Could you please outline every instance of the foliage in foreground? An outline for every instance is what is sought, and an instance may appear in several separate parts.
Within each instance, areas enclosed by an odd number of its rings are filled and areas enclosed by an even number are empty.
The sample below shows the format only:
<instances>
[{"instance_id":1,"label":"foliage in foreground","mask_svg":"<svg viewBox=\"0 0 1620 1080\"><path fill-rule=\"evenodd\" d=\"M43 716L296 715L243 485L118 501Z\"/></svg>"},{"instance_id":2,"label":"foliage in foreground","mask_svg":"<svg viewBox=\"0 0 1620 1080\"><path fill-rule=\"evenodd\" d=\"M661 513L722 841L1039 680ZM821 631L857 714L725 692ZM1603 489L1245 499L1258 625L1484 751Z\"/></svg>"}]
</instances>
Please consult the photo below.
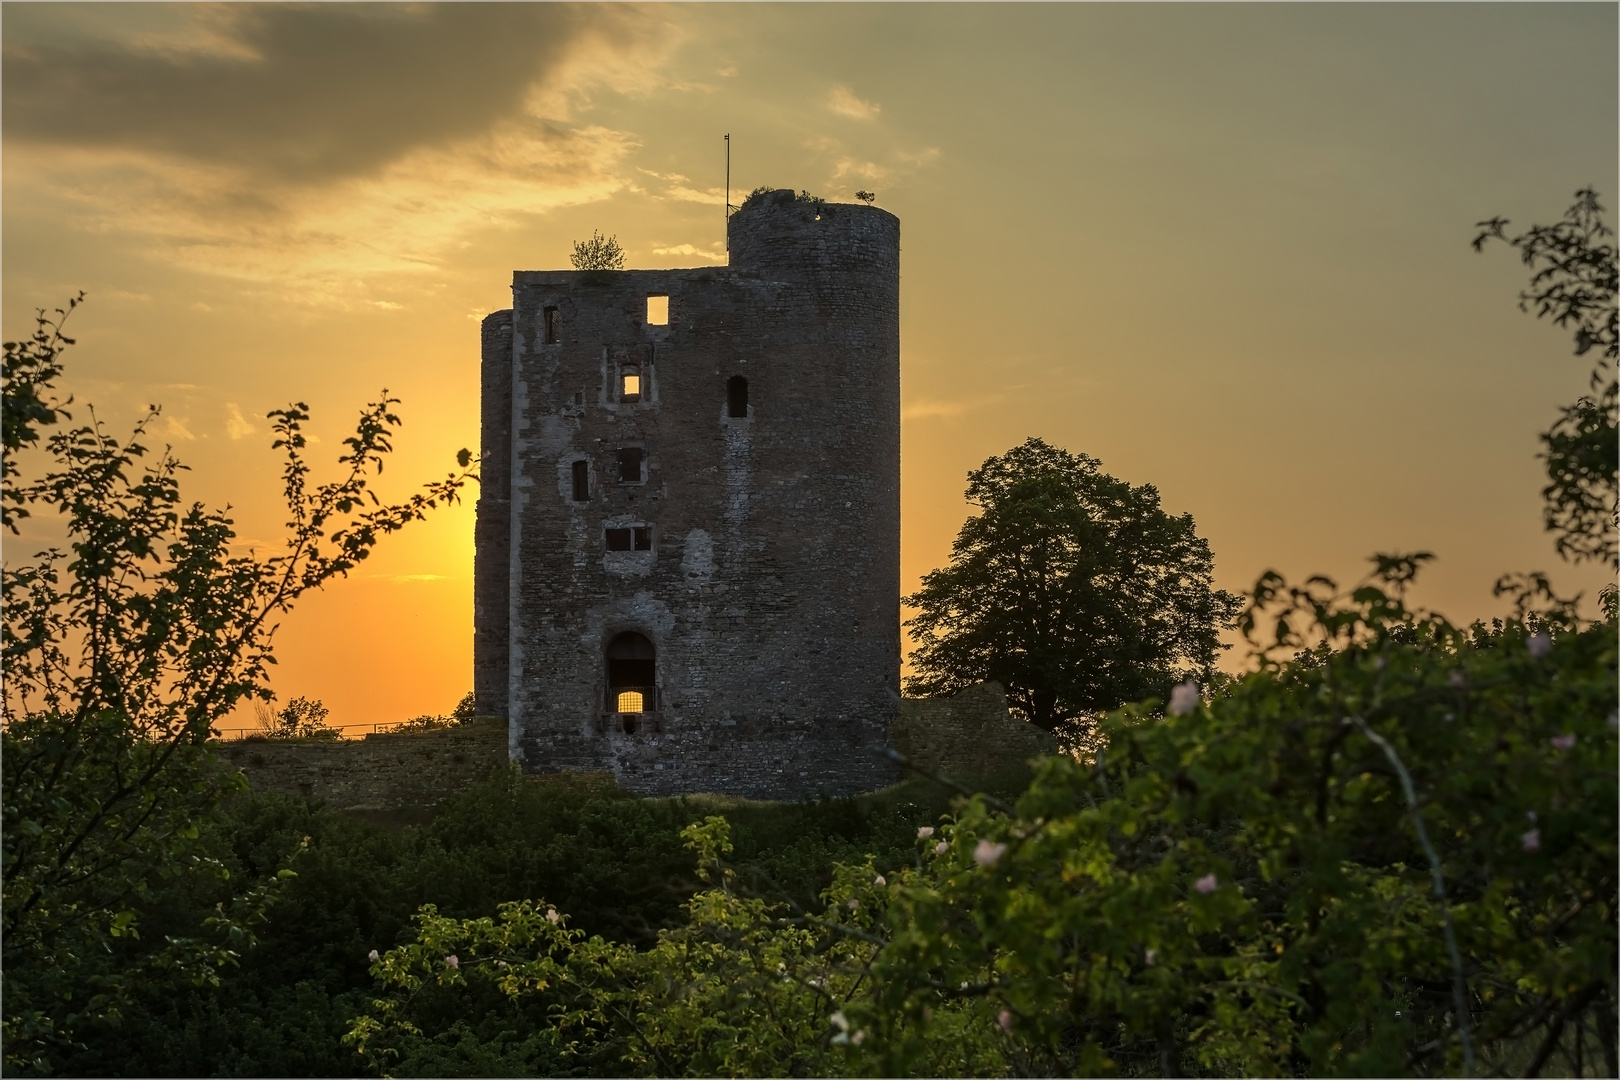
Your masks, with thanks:
<instances>
[{"instance_id":1,"label":"foliage in foreground","mask_svg":"<svg viewBox=\"0 0 1620 1080\"><path fill-rule=\"evenodd\" d=\"M394 400L384 396L362 413L335 482L311 485L302 403L272 412L290 521L285 549L267 557L238 554L232 518L181 498L178 460L144 445L155 407L126 440L96 421L46 433L72 416L55 392L67 339L61 327L77 298L53 320L40 312L31 338L4 343L4 479L0 518L12 532L37 509L56 514L69 548L50 547L3 569L4 728L0 732L0 777L4 788L0 958L5 974L1 1031L6 1069L46 1070L77 1045L81 1028L115 1017L142 986L210 983L253 942L253 928L290 869L232 891L188 924L143 938L142 912L156 894L180 879L226 879L229 871L199 845L200 828L241 781L218 768L205 746L216 724L243 700L271 698L266 684L277 622L302 594L343 575L368 556L378 540L456 498L469 477L470 454L462 450L461 469L399 504L382 504L367 485L390 450Z\"/></svg>"},{"instance_id":2,"label":"foliage in foreground","mask_svg":"<svg viewBox=\"0 0 1620 1080\"><path fill-rule=\"evenodd\" d=\"M203 827L200 844L239 881L273 875L287 851L308 842L257 932L258 944L220 974L218 986L146 987L124 1006L120 1022L89 1025L79 1050L60 1059L58 1070L67 1075L347 1076L359 1063L340 1037L375 996L366 953L411 939L412 917L424 903L455 919L493 916L502 899L545 895L574 914L575 925L607 940L646 948L684 920L683 903L702 887L680 842L680 830L693 819L723 810L729 817L739 878L777 901L810 905L832 878L833 863L875 857L884 868L909 862L915 819L931 819L949 806L949 796L935 785L915 780L885 793L806 804L764 804L709 798L637 799L598 775L526 777L504 772L444 801L425 824L392 830L327 811L303 799L267 793L243 795ZM415 1060L420 1071L446 1075L519 1075L550 1071L527 1040L545 1020L492 991L471 999L455 994L436 1004L418 1003L421 1023L453 1034ZM142 923L154 933L186 924L228 892L228 884L174 882L144 911Z\"/></svg>"},{"instance_id":3,"label":"foliage in foreground","mask_svg":"<svg viewBox=\"0 0 1620 1080\"><path fill-rule=\"evenodd\" d=\"M1573 1066L1578 1053L1615 1070L1616 620L1580 630L1566 611L1465 630L1405 607L1400 596L1419 559L1383 559L1375 578L1345 597L1319 579L1298 590L1270 577L1257 586L1248 626L1271 628L1263 658L1313 632L1325 645L1241 679L1214 700L1161 719L1150 701L1107 718L1108 752L1093 765L1050 758L1015 807L977 796L942 824L919 821L913 865L884 872L869 860L843 865L818 906L773 903L740 887L727 866L728 824L714 815L685 833L713 887L689 901L686 922L646 949L575 930L566 911L539 900L505 904L494 918L455 919L424 908L412 943L380 954L372 968L384 991L347 1038L376 1067L404 1075L441 1070L466 1051L454 1026L423 1025L423 1010L498 992L529 1018L521 1027L537 1068L650 1075L929 1074L1444 1074Z\"/></svg>"}]
</instances>

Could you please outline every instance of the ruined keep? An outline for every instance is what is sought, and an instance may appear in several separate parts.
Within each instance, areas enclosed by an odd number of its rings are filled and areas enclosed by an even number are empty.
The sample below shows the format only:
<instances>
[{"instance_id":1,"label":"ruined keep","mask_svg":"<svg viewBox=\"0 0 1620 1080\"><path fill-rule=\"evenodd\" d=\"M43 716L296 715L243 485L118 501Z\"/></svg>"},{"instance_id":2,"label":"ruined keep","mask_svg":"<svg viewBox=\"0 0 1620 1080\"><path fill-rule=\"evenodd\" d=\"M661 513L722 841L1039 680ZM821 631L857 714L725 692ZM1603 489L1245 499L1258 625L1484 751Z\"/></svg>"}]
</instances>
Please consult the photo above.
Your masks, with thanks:
<instances>
[{"instance_id":1,"label":"ruined keep","mask_svg":"<svg viewBox=\"0 0 1620 1080\"><path fill-rule=\"evenodd\" d=\"M513 308L487 316L482 325L482 490L478 504L475 582L475 690L479 712L508 717L510 756L527 771L610 770L626 788L651 795L707 791L781 800L876 789L898 778L881 754L899 705L899 435L898 219L871 206L811 202L777 191L756 193L729 219L727 267L660 271L518 271L513 276Z\"/></svg>"}]
</instances>

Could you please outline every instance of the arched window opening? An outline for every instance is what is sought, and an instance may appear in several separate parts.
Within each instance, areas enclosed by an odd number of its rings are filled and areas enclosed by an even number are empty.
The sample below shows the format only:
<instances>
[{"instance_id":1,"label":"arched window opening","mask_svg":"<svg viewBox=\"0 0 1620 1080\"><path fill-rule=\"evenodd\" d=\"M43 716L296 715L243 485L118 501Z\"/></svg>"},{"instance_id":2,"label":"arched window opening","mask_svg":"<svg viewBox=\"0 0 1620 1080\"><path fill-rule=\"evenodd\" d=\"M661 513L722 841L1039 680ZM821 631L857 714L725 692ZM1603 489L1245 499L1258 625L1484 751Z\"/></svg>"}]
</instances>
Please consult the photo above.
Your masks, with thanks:
<instances>
[{"instance_id":1,"label":"arched window opening","mask_svg":"<svg viewBox=\"0 0 1620 1080\"><path fill-rule=\"evenodd\" d=\"M730 418L746 418L748 414L748 383L746 378L741 376L734 376L727 381L727 413Z\"/></svg>"},{"instance_id":2,"label":"arched window opening","mask_svg":"<svg viewBox=\"0 0 1620 1080\"><path fill-rule=\"evenodd\" d=\"M625 732L635 732L635 715L655 712L657 707L655 648L645 635L632 631L617 634L608 644L606 654L608 709L621 715Z\"/></svg>"}]
</instances>

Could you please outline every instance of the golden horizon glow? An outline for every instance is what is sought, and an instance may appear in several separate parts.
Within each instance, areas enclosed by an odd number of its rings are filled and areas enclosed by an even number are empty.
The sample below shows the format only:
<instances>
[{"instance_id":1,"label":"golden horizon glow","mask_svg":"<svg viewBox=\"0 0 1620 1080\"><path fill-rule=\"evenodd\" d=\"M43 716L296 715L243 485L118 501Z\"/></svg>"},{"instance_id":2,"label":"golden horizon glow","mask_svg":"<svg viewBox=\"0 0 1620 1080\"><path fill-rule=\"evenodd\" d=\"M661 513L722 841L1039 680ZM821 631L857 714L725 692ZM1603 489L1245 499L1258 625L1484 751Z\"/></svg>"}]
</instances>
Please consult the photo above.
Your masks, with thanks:
<instances>
[{"instance_id":1,"label":"golden horizon glow","mask_svg":"<svg viewBox=\"0 0 1620 1080\"><path fill-rule=\"evenodd\" d=\"M1507 251L1470 252L1473 223L1499 213L1521 226L1556 219L1581 185L1618 200L1613 5L137 5L42 4L3 6L3 310L8 335L83 288L64 387L116 428L163 404L154 433L188 463L186 496L233 509L245 548L280 542L279 471L265 412L297 400L312 406L313 459L334 459L356 411L387 387L405 420L381 492L398 499L478 444L478 321L510 303L511 271L566 266L575 240L615 234L636 269L724 264L725 142L731 132L731 203L758 186L794 186L841 202L871 190L902 228L902 590L950 558L967 471L1031 435L1098 458L1112 475L1158 486L1168 511L1192 513L1215 551L1217 585L1240 591L1267 568L1355 580L1374 551L1435 550L1416 597L1462 621L1500 612L1490 584L1505 571L1546 568L1565 591L1597 592L1605 573L1559 563L1541 526L1536 435L1585 385L1567 335L1515 310L1525 270ZM305 599L277 633L276 693L320 699L350 729L450 710L471 685L471 501L387 539L351 577ZM50 539L48 522L5 544L8 564Z\"/></svg>"}]
</instances>

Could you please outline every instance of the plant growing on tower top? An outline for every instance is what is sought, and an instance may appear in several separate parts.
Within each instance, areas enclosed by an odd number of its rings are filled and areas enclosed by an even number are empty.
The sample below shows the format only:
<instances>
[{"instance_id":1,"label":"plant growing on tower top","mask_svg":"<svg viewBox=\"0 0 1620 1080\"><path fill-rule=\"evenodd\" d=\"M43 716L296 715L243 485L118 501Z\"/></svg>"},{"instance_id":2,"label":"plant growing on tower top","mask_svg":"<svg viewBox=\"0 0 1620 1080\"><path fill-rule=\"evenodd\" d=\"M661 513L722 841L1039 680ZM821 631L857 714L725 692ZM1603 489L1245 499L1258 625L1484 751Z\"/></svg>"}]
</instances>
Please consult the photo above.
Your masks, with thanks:
<instances>
[{"instance_id":1,"label":"plant growing on tower top","mask_svg":"<svg viewBox=\"0 0 1620 1080\"><path fill-rule=\"evenodd\" d=\"M590 240L575 242L571 260L574 270L624 270L626 257L615 236L604 237L598 232L594 231Z\"/></svg>"}]
</instances>

